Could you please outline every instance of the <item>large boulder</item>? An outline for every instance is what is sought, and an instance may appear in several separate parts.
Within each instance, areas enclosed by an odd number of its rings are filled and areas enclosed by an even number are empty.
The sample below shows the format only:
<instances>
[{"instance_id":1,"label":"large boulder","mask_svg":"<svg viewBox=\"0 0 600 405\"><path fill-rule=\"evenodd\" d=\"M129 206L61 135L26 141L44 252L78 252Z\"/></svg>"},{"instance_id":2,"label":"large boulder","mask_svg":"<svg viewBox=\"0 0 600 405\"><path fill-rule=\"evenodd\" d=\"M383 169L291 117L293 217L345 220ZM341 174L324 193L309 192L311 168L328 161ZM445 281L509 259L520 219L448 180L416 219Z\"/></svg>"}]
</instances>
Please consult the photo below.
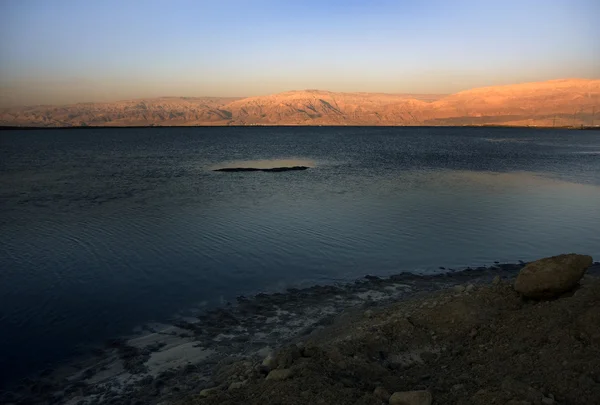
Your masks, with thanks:
<instances>
[{"instance_id":1,"label":"large boulder","mask_svg":"<svg viewBox=\"0 0 600 405\"><path fill-rule=\"evenodd\" d=\"M521 270L516 280L514 287L516 291L527 297L534 298L552 298L572 289L577 284L584 274L587 268L592 265L593 261L592 256L573 254L562 254L562 255L541 259L530 263Z\"/></svg>"}]
</instances>

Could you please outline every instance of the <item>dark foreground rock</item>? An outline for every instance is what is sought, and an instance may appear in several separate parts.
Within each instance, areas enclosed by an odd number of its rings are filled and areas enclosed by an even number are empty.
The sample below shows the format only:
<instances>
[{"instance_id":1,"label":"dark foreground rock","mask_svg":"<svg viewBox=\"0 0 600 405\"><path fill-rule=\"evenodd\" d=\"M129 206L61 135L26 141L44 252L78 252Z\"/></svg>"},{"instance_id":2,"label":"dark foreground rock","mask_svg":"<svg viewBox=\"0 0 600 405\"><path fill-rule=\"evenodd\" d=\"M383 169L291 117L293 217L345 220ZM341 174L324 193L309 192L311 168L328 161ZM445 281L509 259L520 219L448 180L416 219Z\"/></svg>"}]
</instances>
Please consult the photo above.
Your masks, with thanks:
<instances>
[{"instance_id":1,"label":"dark foreground rock","mask_svg":"<svg viewBox=\"0 0 600 405\"><path fill-rule=\"evenodd\" d=\"M212 170L219 172L252 172L256 171L267 172L276 172L297 171L306 170L310 167L304 166L294 166L290 167L286 167L266 168L224 168Z\"/></svg>"},{"instance_id":2,"label":"dark foreground rock","mask_svg":"<svg viewBox=\"0 0 600 405\"><path fill-rule=\"evenodd\" d=\"M574 288L587 270L592 265L593 261L592 256L573 254L564 254L557 256L541 259L530 263L520 271L515 283L515 289L526 297L535 298L553 298Z\"/></svg>"}]
</instances>

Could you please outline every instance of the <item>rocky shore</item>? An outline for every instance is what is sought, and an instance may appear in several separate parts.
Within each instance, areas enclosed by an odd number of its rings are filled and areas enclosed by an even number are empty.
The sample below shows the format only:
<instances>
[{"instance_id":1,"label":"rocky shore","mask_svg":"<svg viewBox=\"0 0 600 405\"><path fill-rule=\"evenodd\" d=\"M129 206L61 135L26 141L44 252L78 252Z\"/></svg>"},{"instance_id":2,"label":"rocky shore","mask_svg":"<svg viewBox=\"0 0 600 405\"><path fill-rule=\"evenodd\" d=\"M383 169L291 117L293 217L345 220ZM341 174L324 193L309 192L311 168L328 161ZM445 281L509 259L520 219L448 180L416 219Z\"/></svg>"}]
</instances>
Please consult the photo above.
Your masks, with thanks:
<instances>
[{"instance_id":1,"label":"rocky shore","mask_svg":"<svg viewBox=\"0 0 600 405\"><path fill-rule=\"evenodd\" d=\"M239 298L237 303L168 325L148 325L144 334L112 341L80 360L44 373L0 394L0 403L31 404L362 404L418 405L440 404L600 404L600 265L583 256L558 256L545 262L502 264L427 277L406 273L384 279L370 275L349 285L319 287Z\"/></svg>"}]
</instances>

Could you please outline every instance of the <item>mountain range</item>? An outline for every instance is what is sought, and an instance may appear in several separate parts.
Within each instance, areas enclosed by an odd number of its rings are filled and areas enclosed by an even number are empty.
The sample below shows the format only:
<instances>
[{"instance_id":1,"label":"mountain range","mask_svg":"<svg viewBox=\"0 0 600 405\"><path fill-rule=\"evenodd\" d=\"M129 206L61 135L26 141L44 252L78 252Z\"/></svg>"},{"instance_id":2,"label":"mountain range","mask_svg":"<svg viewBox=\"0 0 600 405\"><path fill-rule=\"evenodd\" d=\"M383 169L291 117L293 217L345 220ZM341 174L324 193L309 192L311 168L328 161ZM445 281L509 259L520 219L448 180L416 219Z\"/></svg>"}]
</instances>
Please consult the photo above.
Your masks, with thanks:
<instances>
[{"instance_id":1,"label":"mountain range","mask_svg":"<svg viewBox=\"0 0 600 405\"><path fill-rule=\"evenodd\" d=\"M178 126L277 125L432 125L578 126L592 126L600 124L600 80L580 79L562 79L540 82L477 88L449 95L433 94L344 93L319 90L292 91L264 96L244 98L202 97L165 97L101 103L84 103L0 108L0 126L62 127L85 126Z\"/></svg>"}]
</instances>

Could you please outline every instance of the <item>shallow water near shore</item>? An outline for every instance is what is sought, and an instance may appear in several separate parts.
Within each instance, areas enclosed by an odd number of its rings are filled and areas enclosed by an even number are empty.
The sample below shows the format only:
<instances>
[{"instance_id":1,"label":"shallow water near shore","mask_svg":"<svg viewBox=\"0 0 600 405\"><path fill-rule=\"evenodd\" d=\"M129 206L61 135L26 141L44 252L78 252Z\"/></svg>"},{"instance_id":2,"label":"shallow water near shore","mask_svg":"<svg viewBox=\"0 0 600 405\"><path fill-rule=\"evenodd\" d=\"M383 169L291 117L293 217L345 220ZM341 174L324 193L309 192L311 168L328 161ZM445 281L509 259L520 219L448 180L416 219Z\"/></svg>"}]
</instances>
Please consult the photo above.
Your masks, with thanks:
<instances>
[{"instance_id":1,"label":"shallow water near shore","mask_svg":"<svg viewBox=\"0 0 600 405\"><path fill-rule=\"evenodd\" d=\"M383 276L406 271L430 275L458 268L534 259L571 250L600 257L600 161L593 152L600 149L600 138L595 131L453 128L150 128L89 130L3 131L0 149L2 209L0 250L0 361L3 365L1 379L27 374L82 351L97 342L131 332L134 327L154 321L161 322L194 308L219 306L239 295L350 281L367 274ZM275 159L310 162L310 171L275 173L212 173L211 168L243 161L271 161Z\"/></svg>"}]
</instances>

